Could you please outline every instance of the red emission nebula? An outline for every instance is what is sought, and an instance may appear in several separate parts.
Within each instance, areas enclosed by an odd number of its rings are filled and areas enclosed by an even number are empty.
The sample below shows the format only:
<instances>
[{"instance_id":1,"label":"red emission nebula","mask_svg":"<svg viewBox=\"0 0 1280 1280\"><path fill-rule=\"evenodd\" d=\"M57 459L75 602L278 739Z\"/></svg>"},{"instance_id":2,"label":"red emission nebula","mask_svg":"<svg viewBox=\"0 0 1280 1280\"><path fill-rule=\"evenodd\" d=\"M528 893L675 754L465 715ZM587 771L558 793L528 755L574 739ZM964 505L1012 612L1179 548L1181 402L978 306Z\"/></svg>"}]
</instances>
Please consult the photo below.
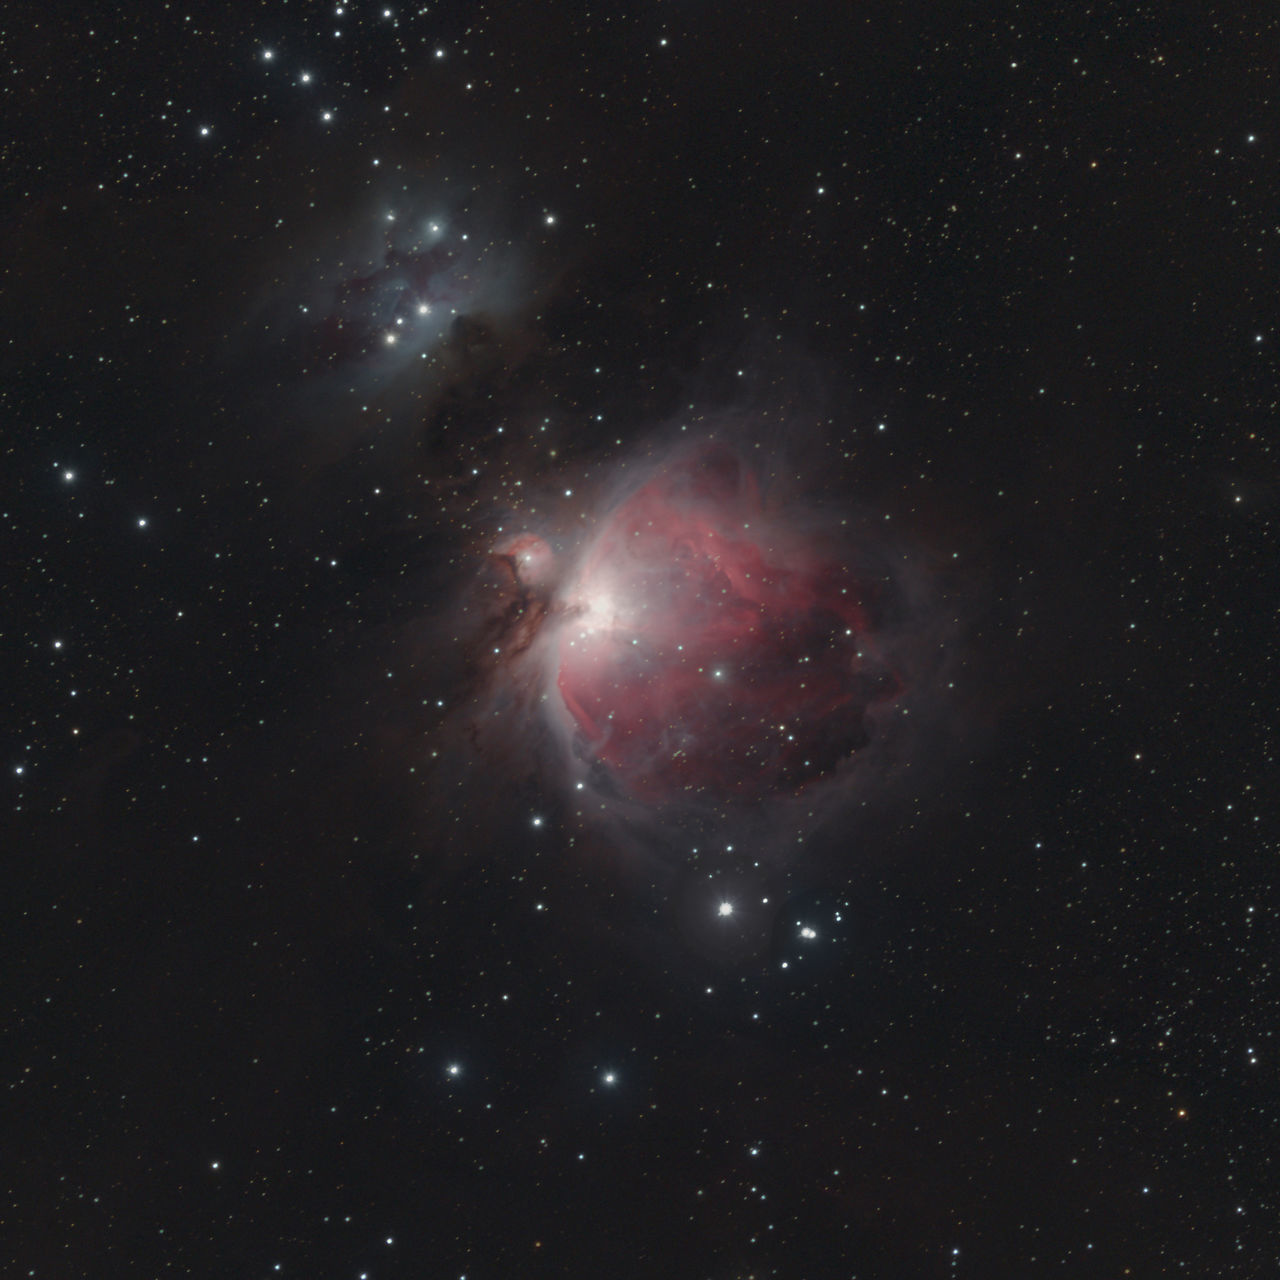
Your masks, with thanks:
<instances>
[{"instance_id":1,"label":"red emission nebula","mask_svg":"<svg viewBox=\"0 0 1280 1280\"><path fill-rule=\"evenodd\" d=\"M851 571L838 550L767 509L755 478L733 450L716 444L682 456L622 502L587 549L567 595L555 662L555 682L572 721L579 754L602 765L635 797L654 802L694 795L747 801L799 790L835 770L869 742L869 711L898 697L902 682L875 651L876 586Z\"/></svg>"}]
</instances>

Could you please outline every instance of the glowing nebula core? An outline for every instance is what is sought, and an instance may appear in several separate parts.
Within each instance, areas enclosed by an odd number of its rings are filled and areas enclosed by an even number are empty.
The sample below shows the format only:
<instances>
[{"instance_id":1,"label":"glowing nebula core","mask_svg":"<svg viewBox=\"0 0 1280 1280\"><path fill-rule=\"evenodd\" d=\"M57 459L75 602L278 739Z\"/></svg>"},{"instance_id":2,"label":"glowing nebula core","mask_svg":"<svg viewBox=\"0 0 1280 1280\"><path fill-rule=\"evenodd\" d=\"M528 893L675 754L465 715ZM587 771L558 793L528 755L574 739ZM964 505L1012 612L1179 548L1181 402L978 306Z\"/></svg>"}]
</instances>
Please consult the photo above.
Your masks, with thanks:
<instances>
[{"instance_id":1,"label":"glowing nebula core","mask_svg":"<svg viewBox=\"0 0 1280 1280\"><path fill-rule=\"evenodd\" d=\"M614 509L585 552L564 596L564 617L554 657L556 687L573 726L577 755L606 770L627 793L651 803L695 797L750 801L799 790L837 770L870 741L869 711L896 698L902 682L876 651L877 583L858 574L819 520L784 518L765 503L754 475L733 449L714 444L680 455Z\"/></svg>"}]
</instances>

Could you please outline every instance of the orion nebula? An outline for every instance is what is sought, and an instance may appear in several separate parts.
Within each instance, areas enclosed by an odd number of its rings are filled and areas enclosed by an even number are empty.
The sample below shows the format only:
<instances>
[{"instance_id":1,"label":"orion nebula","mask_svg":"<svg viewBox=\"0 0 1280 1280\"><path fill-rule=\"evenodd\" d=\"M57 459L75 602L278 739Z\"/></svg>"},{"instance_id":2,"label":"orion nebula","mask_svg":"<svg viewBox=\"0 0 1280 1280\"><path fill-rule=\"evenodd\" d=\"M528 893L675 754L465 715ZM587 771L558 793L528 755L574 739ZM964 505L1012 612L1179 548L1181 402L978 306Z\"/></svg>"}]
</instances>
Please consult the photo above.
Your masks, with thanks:
<instances>
[{"instance_id":1,"label":"orion nebula","mask_svg":"<svg viewBox=\"0 0 1280 1280\"><path fill-rule=\"evenodd\" d=\"M579 752L607 768L630 793L657 802L689 793L720 799L759 799L781 790L797 790L838 768L869 742L868 715L872 708L893 698L901 686L875 649L873 620L878 586L766 513L757 478L728 446L714 445L677 457L608 516L568 586L556 652L556 690L573 724Z\"/></svg>"},{"instance_id":2,"label":"orion nebula","mask_svg":"<svg viewBox=\"0 0 1280 1280\"><path fill-rule=\"evenodd\" d=\"M924 682L937 677L926 656L936 646L937 610L918 562L844 507L826 505L781 476L777 463L728 439L673 446L601 492L581 530L572 538L548 529L505 530L491 554L506 588L492 648L495 691L481 718L513 726L514 689L525 688L541 768L553 785L584 802L593 796L613 823L677 832L754 830L758 837L784 811L792 828L797 808L808 813L863 793L865 780L886 770L885 751L902 746L899 727Z\"/></svg>"}]
</instances>

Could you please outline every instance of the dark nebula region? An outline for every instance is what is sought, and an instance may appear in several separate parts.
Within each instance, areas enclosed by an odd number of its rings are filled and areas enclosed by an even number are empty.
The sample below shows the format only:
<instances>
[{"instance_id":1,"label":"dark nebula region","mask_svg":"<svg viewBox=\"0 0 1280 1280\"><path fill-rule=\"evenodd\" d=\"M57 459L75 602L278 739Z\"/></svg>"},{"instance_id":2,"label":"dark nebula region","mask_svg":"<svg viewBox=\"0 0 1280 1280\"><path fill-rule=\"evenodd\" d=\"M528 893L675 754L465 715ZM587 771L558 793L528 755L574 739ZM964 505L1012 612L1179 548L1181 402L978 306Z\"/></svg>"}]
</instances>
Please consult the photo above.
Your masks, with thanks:
<instances>
[{"instance_id":1,"label":"dark nebula region","mask_svg":"<svg viewBox=\"0 0 1280 1280\"><path fill-rule=\"evenodd\" d=\"M758 476L731 446L715 444L682 452L615 507L586 546L551 615L558 621L549 663L557 703L576 757L627 795L653 805L684 799L749 802L797 792L834 773L871 742L872 712L900 696L904 681L879 652L877 633L882 585L854 570L816 518L798 521L767 503ZM515 552L533 578L546 572L547 551L538 540Z\"/></svg>"}]
</instances>

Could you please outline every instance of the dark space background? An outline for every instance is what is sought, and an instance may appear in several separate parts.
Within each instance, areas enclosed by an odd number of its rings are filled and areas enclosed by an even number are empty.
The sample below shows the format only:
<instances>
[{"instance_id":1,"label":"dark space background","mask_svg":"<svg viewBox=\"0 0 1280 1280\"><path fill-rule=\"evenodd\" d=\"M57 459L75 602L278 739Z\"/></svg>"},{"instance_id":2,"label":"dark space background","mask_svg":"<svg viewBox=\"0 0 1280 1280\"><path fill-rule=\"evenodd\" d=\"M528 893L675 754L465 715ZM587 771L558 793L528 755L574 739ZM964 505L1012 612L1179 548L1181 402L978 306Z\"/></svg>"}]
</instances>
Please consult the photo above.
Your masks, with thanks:
<instances>
[{"instance_id":1,"label":"dark space background","mask_svg":"<svg viewBox=\"0 0 1280 1280\"><path fill-rule=\"evenodd\" d=\"M788 1277L1269 1276L1279 1264L1275 811L1277 118L1275 13L1267 6L1016 4L170 4L18 6L5 15L2 405L4 562L3 1077L0 1268L9 1276ZM639 465L659 464L679 432L730 435L813 507L892 525L922 578L948 661L916 671L917 728L785 845L719 853L714 817L699 856L616 806L577 811L516 670L487 658L502 612L494 539L519 524L562 544L589 531ZM747 936L716 914L721 882L772 897Z\"/></svg>"}]
</instances>

